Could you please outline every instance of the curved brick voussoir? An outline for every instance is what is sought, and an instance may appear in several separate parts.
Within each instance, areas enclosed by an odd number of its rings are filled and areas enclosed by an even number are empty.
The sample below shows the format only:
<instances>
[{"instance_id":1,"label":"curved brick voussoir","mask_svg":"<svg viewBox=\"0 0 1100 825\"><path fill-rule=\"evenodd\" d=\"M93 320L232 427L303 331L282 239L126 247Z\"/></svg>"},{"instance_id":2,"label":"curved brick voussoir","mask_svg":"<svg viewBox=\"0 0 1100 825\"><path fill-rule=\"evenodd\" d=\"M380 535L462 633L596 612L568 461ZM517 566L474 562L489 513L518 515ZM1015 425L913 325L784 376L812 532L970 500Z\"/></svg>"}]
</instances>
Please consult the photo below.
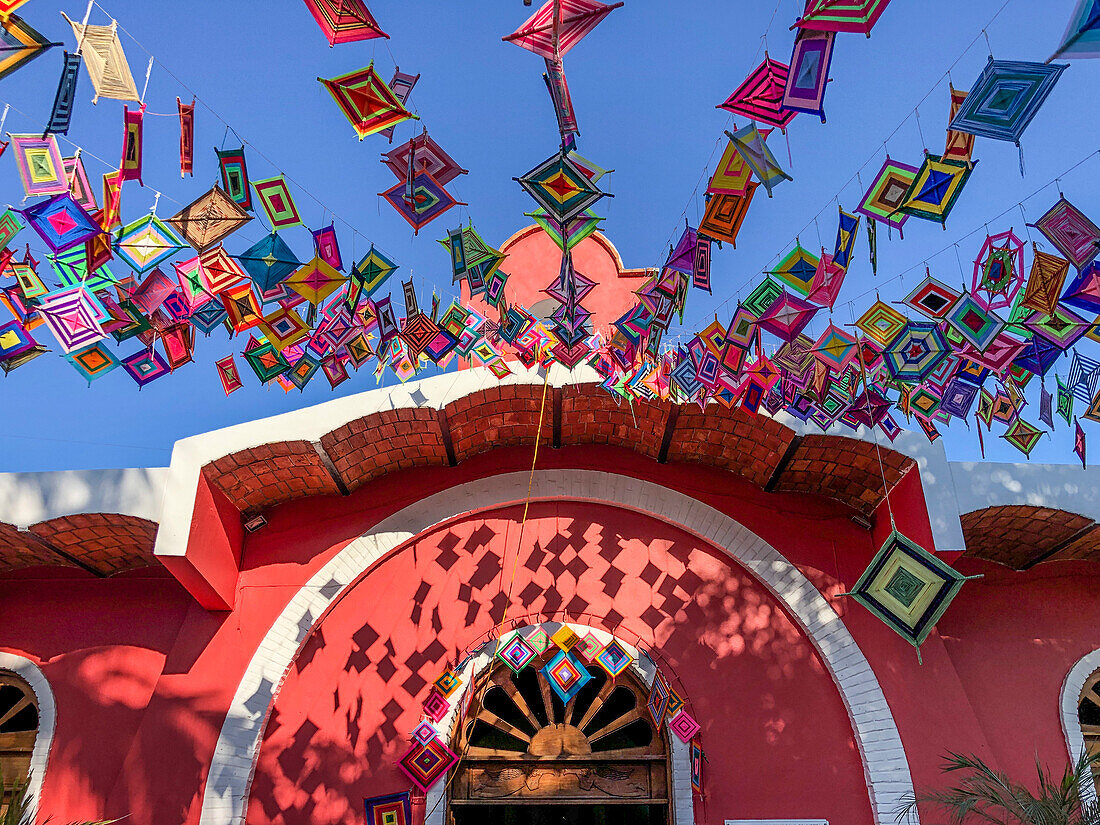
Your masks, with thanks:
<instances>
[{"instance_id":1,"label":"curved brick voussoir","mask_svg":"<svg viewBox=\"0 0 1100 825\"><path fill-rule=\"evenodd\" d=\"M322 437L321 444L347 489L351 491L374 479L392 471L421 466L443 466L448 461L437 413L434 409L406 408L378 412L352 421Z\"/></svg>"},{"instance_id":2,"label":"curved brick voussoir","mask_svg":"<svg viewBox=\"0 0 1100 825\"><path fill-rule=\"evenodd\" d=\"M238 509L247 513L257 512L289 500L316 495L338 495L340 491L313 444L308 441L287 441L262 445L239 451L216 460L202 468L208 479L223 492Z\"/></svg>"}]
</instances>

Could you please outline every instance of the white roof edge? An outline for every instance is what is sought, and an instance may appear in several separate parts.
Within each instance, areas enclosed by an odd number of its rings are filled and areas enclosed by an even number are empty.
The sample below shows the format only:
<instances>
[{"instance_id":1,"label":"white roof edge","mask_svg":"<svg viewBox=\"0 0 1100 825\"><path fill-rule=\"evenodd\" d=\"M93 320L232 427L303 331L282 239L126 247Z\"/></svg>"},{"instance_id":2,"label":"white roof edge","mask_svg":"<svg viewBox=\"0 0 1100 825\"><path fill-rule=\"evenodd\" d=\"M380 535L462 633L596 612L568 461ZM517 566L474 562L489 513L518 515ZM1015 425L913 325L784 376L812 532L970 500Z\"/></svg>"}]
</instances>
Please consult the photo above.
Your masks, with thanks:
<instances>
[{"instance_id":1,"label":"white roof edge","mask_svg":"<svg viewBox=\"0 0 1100 825\"><path fill-rule=\"evenodd\" d=\"M162 492L168 477L169 468L131 468L125 469L0 473L0 520L24 530L31 525L59 517L81 513L109 513L139 517L158 523L161 517Z\"/></svg>"},{"instance_id":2,"label":"white roof edge","mask_svg":"<svg viewBox=\"0 0 1100 825\"><path fill-rule=\"evenodd\" d=\"M270 417L247 422L193 436L176 442L176 449L184 445L197 447L204 464L235 452L265 444L296 440L319 441L325 434L359 418L386 410L414 408L441 409L454 401L486 388L543 384L544 374L535 369L519 371L499 380L486 368L475 368L452 373L446 373L407 384L367 391ZM570 371L556 365L550 370L550 385L555 387L601 381L596 371L586 367Z\"/></svg>"},{"instance_id":3,"label":"white roof edge","mask_svg":"<svg viewBox=\"0 0 1100 825\"><path fill-rule=\"evenodd\" d=\"M950 469L955 478L959 514L963 514L993 506L1011 504L1041 506L1079 514L1100 522L1100 468L1093 466L1083 470L1078 464L1052 464L973 462L951 462Z\"/></svg>"}]
</instances>

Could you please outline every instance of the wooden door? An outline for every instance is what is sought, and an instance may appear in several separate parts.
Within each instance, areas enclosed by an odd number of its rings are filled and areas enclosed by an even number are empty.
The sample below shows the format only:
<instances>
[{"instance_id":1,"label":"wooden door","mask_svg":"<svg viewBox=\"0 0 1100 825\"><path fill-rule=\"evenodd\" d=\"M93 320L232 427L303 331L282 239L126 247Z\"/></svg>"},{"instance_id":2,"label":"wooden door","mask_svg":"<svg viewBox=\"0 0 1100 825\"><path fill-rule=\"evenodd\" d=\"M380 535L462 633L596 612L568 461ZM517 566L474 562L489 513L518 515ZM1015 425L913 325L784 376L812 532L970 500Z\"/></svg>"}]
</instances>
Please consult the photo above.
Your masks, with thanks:
<instances>
[{"instance_id":1,"label":"wooden door","mask_svg":"<svg viewBox=\"0 0 1100 825\"><path fill-rule=\"evenodd\" d=\"M11 674L0 672L0 772L6 789L16 783L21 784L27 781L31 758L38 727L38 710L33 692L25 681ZM5 809L10 794L6 793L0 800L0 814Z\"/></svg>"},{"instance_id":2,"label":"wooden door","mask_svg":"<svg viewBox=\"0 0 1100 825\"><path fill-rule=\"evenodd\" d=\"M613 681L598 665L586 668L593 678L566 704L552 689L537 660L518 674L501 665L472 688L481 705L473 707L458 736L458 752L462 757L451 785L450 805L620 805L670 806L668 750L662 731L655 730L646 710L647 689L632 676L622 675ZM547 659L557 651L551 650L543 657Z\"/></svg>"}]
</instances>

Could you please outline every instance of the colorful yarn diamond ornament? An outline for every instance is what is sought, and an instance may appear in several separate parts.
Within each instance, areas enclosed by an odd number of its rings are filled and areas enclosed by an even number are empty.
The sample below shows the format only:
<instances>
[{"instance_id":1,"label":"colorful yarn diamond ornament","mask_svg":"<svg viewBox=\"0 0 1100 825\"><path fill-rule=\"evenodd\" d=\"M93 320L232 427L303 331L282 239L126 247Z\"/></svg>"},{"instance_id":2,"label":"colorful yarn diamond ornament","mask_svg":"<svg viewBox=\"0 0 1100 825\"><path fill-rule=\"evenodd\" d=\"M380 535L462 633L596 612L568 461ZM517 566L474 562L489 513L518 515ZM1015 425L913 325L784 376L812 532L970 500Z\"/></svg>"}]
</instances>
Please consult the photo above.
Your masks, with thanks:
<instances>
[{"instance_id":1,"label":"colorful yarn diamond ornament","mask_svg":"<svg viewBox=\"0 0 1100 825\"><path fill-rule=\"evenodd\" d=\"M439 691L444 698L449 699L458 689L462 685L462 680L453 669L448 669L435 680L434 685L435 689Z\"/></svg>"},{"instance_id":2,"label":"colorful yarn diamond ornament","mask_svg":"<svg viewBox=\"0 0 1100 825\"><path fill-rule=\"evenodd\" d=\"M926 278L906 296L902 303L933 319L943 318L962 293L955 290L931 276L926 269Z\"/></svg>"},{"instance_id":3,"label":"colorful yarn diamond ornament","mask_svg":"<svg viewBox=\"0 0 1100 825\"><path fill-rule=\"evenodd\" d=\"M569 652L580 640L577 634L567 625L562 625L551 637L552 642L563 651Z\"/></svg>"},{"instance_id":4,"label":"colorful yarn diamond ornament","mask_svg":"<svg viewBox=\"0 0 1100 825\"><path fill-rule=\"evenodd\" d=\"M809 113L819 116L822 123L826 120L823 106L836 32L802 29L796 37L787 81L781 103L783 110Z\"/></svg>"},{"instance_id":5,"label":"colorful yarn diamond ornament","mask_svg":"<svg viewBox=\"0 0 1100 825\"><path fill-rule=\"evenodd\" d=\"M817 269L819 258L800 246L797 242L795 247L781 260L774 270L770 270L767 274L774 275L800 294L804 296L810 292Z\"/></svg>"},{"instance_id":6,"label":"colorful yarn diamond ornament","mask_svg":"<svg viewBox=\"0 0 1100 825\"><path fill-rule=\"evenodd\" d=\"M366 825L412 825L412 820L410 794L407 790L399 793L373 797L364 800L366 815Z\"/></svg>"},{"instance_id":7,"label":"colorful yarn diamond ornament","mask_svg":"<svg viewBox=\"0 0 1100 825\"><path fill-rule=\"evenodd\" d=\"M426 743L417 742L398 760L397 765L419 790L426 793L443 777L450 768L458 762L458 756L438 737Z\"/></svg>"},{"instance_id":8,"label":"colorful yarn diamond ornament","mask_svg":"<svg viewBox=\"0 0 1100 825\"><path fill-rule=\"evenodd\" d=\"M414 174L420 172L428 172L442 185L446 185L459 176L468 173L425 131L383 155L382 161L394 174L399 181L407 180L410 165Z\"/></svg>"},{"instance_id":9,"label":"colorful yarn diamond ornament","mask_svg":"<svg viewBox=\"0 0 1100 825\"><path fill-rule=\"evenodd\" d=\"M533 660L538 656L538 653L521 634L515 633L507 642L500 646L496 653L497 657L507 665L514 673L518 674Z\"/></svg>"},{"instance_id":10,"label":"colorful yarn diamond ornament","mask_svg":"<svg viewBox=\"0 0 1100 825\"><path fill-rule=\"evenodd\" d=\"M1091 58L1100 57L1100 17L1094 0L1077 0L1076 6L1069 19L1061 44L1050 59Z\"/></svg>"},{"instance_id":11,"label":"colorful yarn diamond ornament","mask_svg":"<svg viewBox=\"0 0 1100 825\"><path fill-rule=\"evenodd\" d=\"M121 361L122 366L140 388L163 376L171 371L169 365L159 353L155 350L142 349Z\"/></svg>"},{"instance_id":12,"label":"colorful yarn diamond ornament","mask_svg":"<svg viewBox=\"0 0 1100 825\"><path fill-rule=\"evenodd\" d=\"M593 676L567 651L562 650L541 670L553 690L564 703L568 703Z\"/></svg>"},{"instance_id":13,"label":"colorful yarn diamond ornament","mask_svg":"<svg viewBox=\"0 0 1100 825\"><path fill-rule=\"evenodd\" d=\"M368 136L385 130L408 119L417 119L416 115L410 112L389 86L375 70L372 62L367 67L330 79L318 78L328 91L354 129L360 140Z\"/></svg>"},{"instance_id":14,"label":"colorful yarn diamond ornament","mask_svg":"<svg viewBox=\"0 0 1100 825\"><path fill-rule=\"evenodd\" d=\"M951 130L1012 142L1019 146L1020 137L1052 90L1067 65L1029 62L996 60L991 57L949 125Z\"/></svg>"},{"instance_id":15,"label":"colorful yarn diamond ornament","mask_svg":"<svg viewBox=\"0 0 1100 825\"><path fill-rule=\"evenodd\" d=\"M1060 196L1058 201L1034 224L1065 258L1077 268L1081 269L1093 260L1100 251L1100 228L1064 197Z\"/></svg>"},{"instance_id":16,"label":"colorful yarn diamond ornament","mask_svg":"<svg viewBox=\"0 0 1100 825\"><path fill-rule=\"evenodd\" d=\"M612 639L595 657L595 662L601 667L614 679L628 668L634 661L633 656L616 640Z\"/></svg>"},{"instance_id":17,"label":"colorful yarn diamond ornament","mask_svg":"<svg viewBox=\"0 0 1100 825\"><path fill-rule=\"evenodd\" d=\"M753 122L732 134L728 129L725 133L733 143L737 151L759 181L766 189L770 199L774 186L785 180L790 181L794 179L782 169L765 140L766 136Z\"/></svg>"},{"instance_id":18,"label":"colorful yarn diamond ornament","mask_svg":"<svg viewBox=\"0 0 1100 825\"><path fill-rule=\"evenodd\" d=\"M700 725L687 711L681 708L672 719L669 724L669 728L683 743L690 743L695 736L700 730Z\"/></svg>"},{"instance_id":19,"label":"colorful yarn diamond ornament","mask_svg":"<svg viewBox=\"0 0 1100 825\"><path fill-rule=\"evenodd\" d=\"M551 643L548 635L542 627L537 627L527 635L526 640L540 655L547 650Z\"/></svg>"},{"instance_id":20,"label":"colorful yarn diamond ornament","mask_svg":"<svg viewBox=\"0 0 1100 825\"><path fill-rule=\"evenodd\" d=\"M1038 443L1045 432L1020 418L1016 418L1001 437L1015 447L1027 457L1030 458L1030 453Z\"/></svg>"},{"instance_id":21,"label":"colorful yarn diamond ornament","mask_svg":"<svg viewBox=\"0 0 1100 825\"><path fill-rule=\"evenodd\" d=\"M1024 282L1023 265L1023 243L1011 229L1005 232L988 235L974 264L972 287L973 298L989 310L1011 306Z\"/></svg>"},{"instance_id":22,"label":"colorful yarn diamond ornament","mask_svg":"<svg viewBox=\"0 0 1100 825\"><path fill-rule=\"evenodd\" d=\"M252 207L252 197L243 144L240 148L228 150L215 150L218 157L220 170L221 186L231 199L243 209L251 211Z\"/></svg>"},{"instance_id":23,"label":"colorful yarn diamond ornament","mask_svg":"<svg viewBox=\"0 0 1100 825\"><path fill-rule=\"evenodd\" d=\"M140 274L154 268L174 255L186 246L165 222L154 214L150 214L131 223L119 230L114 243L114 249L116 256Z\"/></svg>"},{"instance_id":24,"label":"colorful yarn diamond ornament","mask_svg":"<svg viewBox=\"0 0 1100 825\"><path fill-rule=\"evenodd\" d=\"M34 197L67 193L69 189L69 183L65 172L64 163L54 135L8 134L26 197Z\"/></svg>"},{"instance_id":25,"label":"colorful yarn diamond ornament","mask_svg":"<svg viewBox=\"0 0 1100 825\"><path fill-rule=\"evenodd\" d=\"M16 319L0 326L0 363L4 363L17 358L33 350L38 345L26 328Z\"/></svg>"},{"instance_id":26,"label":"colorful yarn diamond ornament","mask_svg":"<svg viewBox=\"0 0 1100 825\"><path fill-rule=\"evenodd\" d=\"M51 42L17 15L10 14L0 27L0 79L8 76L43 54L50 48L60 44Z\"/></svg>"},{"instance_id":27,"label":"colorful yarn diamond ornament","mask_svg":"<svg viewBox=\"0 0 1100 825\"><path fill-rule=\"evenodd\" d=\"M918 322L910 321L887 345L883 353L884 361L891 376L896 380L914 383L922 382L948 354L951 350L938 325L928 322Z\"/></svg>"},{"instance_id":28,"label":"colorful yarn diamond ornament","mask_svg":"<svg viewBox=\"0 0 1100 825\"><path fill-rule=\"evenodd\" d=\"M112 25L87 25L73 21L62 13L72 29L75 42L79 43L84 62L95 91L94 104L101 97L125 101L139 102L138 92L118 35L116 24L112 20Z\"/></svg>"},{"instance_id":29,"label":"colorful yarn diamond ornament","mask_svg":"<svg viewBox=\"0 0 1100 825\"><path fill-rule=\"evenodd\" d=\"M102 232L101 228L80 206L67 191L35 204L23 211L23 215L27 222L43 240L52 252L58 253L78 245L82 245Z\"/></svg>"},{"instance_id":30,"label":"colorful yarn diamond ornament","mask_svg":"<svg viewBox=\"0 0 1100 825\"><path fill-rule=\"evenodd\" d=\"M919 648L959 591L967 578L894 529L850 592L844 595L850 596L870 611L917 649L919 659Z\"/></svg>"},{"instance_id":31,"label":"colorful yarn diamond ornament","mask_svg":"<svg viewBox=\"0 0 1100 825\"><path fill-rule=\"evenodd\" d=\"M596 0L548 0L538 10L513 33L502 38L549 60L560 59L598 25L612 10L621 7L624 3L605 4Z\"/></svg>"},{"instance_id":32,"label":"colorful yarn diamond ornament","mask_svg":"<svg viewBox=\"0 0 1100 825\"><path fill-rule=\"evenodd\" d=\"M561 226L591 207L602 197L611 196L598 188L563 148L560 152L550 157L522 176L515 179L546 213Z\"/></svg>"},{"instance_id":33,"label":"colorful yarn diamond ornament","mask_svg":"<svg viewBox=\"0 0 1100 825\"><path fill-rule=\"evenodd\" d=\"M101 320L107 315L90 291L80 286L50 292L41 299L36 308L46 325L54 335L64 352L69 353L94 343L107 336L101 325Z\"/></svg>"},{"instance_id":34,"label":"colorful yarn diamond ornament","mask_svg":"<svg viewBox=\"0 0 1100 825\"><path fill-rule=\"evenodd\" d=\"M443 719L449 711L451 706L441 693L434 689L429 694L423 705L423 711L425 716L432 721L437 723ZM310 378L320 364L312 366L309 372Z\"/></svg>"},{"instance_id":35,"label":"colorful yarn diamond ornament","mask_svg":"<svg viewBox=\"0 0 1100 825\"><path fill-rule=\"evenodd\" d=\"M699 224L697 231L700 236L720 242L728 242L736 249L736 242L757 188L759 184L750 181L744 195L723 193L711 194L707 197L707 203L704 215Z\"/></svg>"},{"instance_id":36,"label":"colorful yarn diamond ornament","mask_svg":"<svg viewBox=\"0 0 1100 825\"><path fill-rule=\"evenodd\" d=\"M168 222L187 243L200 253L214 246L252 220L252 216L231 199L227 193L219 187L215 186L183 209Z\"/></svg>"},{"instance_id":37,"label":"colorful yarn diamond ornament","mask_svg":"<svg viewBox=\"0 0 1100 825\"><path fill-rule=\"evenodd\" d=\"M790 66L772 59L765 53L764 60L723 103L716 107L748 118L775 126L784 131L798 111L784 107L784 97L788 83Z\"/></svg>"},{"instance_id":38,"label":"colorful yarn diamond ornament","mask_svg":"<svg viewBox=\"0 0 1100 825\"><path fill-rule=\"evenodd\" d=\"M418 172L410 182L400 182L381 194L407 222L414 230L414 235L418 234L419 230L453 207L461 204L428 172Z\"/></svg>"},{"instance_id":39,"label":"colorful yarn diamond ornament","mask_svg":"<svg viewBox=\"0 0 1100 825\"><path fill-rule=\"evenodd\" d=\"M671 689L659 669L655 674L647 701L647 708L654 724L659 728L663 725L670 701Z\"/></svg>"},{"instance_id":40,"label":"colorful yarn diamond ornament","mask_svg":"<svg viewBox=\"0 0 1100 825\"><path fill-rule=\"evenodd\" d=\"M120 366L120 360L101 342L96 342L82 349L72 352L65 356L69 362L89 383L99 378Z\"/></svg>"},{"instance_id":41,"label":"colorful yarn diamond ornament","mask_svg":"<svg viewBox=\"0 0 1100 825\"><path fill-rule=\"evenodd\" d=\"M862 33L869 37L872 29L891 0L808 0L802 16L796 21L795 26L810 30Z\"/></svg>"},{"instance_id":42,"label":"colorful yarn diamond ornament","mask_svg":"<svg viewBox=\"0 0 1100 825\"><path fill-rule=\"evenodd\" d=\"M899 212L919 218L944 224L974 169L974 163L947 160L939 156L926 153L922 164L898 208Z\"/></svg>"},{"instance_id":43,"label":"colorful yarn diamond ornament","mask_svg":"<svg viewBox=\"0 0 1100 825\"><path fill-rule=\"evenodd\" d=\"M389 37L381 28L362 0L305 0L307 6L331 46L347 43ZM368 823L373 824L368 815Z\"/></svg>"},{"instance_id":44,"label":"colorful yarn diamond ornament","mask_svg":"<svg viewBox=\"0 0 1100 825\"><path fill-rule=\"evenodd\" d=\"M273 232L236 257L243 268L262 294L270 291L276 287L301 266L301 262L278 234Z\"/></svg>"},{"instance_id":45,"label":"colorful yarn diamond ornament","mask_svg":"<svg viewBox=\"0 0 1100 825\"><path fill-rule=\"evenodd\" d=\"M280 175L272 178L252 182L252 186L264 209L274 230L302 225L301 218L287 185L284 177Z\"/></svg>"},{"instance_id":46,"label":"colorful yarn diamond ornament","mask_svg":"<svg viewBox=\"0 0 1100 825\"><path fill-rule=\"evenodd\" d=\"M866 191L860 204L855 211L873 220L882 222L891 228L897 228L899 233L910 215L900 210L905 201L907 193L915 180L919 170L915 167L895 161L888 156Z\"/></svg>"}]
</instances>

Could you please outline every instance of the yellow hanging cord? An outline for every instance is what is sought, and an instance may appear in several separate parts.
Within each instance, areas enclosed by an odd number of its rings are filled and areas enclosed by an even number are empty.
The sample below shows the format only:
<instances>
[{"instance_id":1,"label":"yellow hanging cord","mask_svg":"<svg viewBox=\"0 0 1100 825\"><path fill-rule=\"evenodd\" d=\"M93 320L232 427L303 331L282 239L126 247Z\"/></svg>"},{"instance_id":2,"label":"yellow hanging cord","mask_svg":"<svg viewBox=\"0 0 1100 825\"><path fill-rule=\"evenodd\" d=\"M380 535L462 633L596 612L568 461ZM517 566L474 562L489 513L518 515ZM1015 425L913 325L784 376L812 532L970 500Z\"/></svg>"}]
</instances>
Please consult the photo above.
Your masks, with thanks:
<instances>
[{"instance_id":1,"label":"yellow hanging cord","mask_svg":"<svg viewBox=\"0 0 1100 825\"><path fill-rule=\"evenodd\" d=\"M511 604L511 599L525 528L533 487L533 480L538 456L544 417L549 377L549 367L546 370L540 405L539 419L536 433L532 463L529 478L528 488L521 520L520 530L507 593L508 597L501 620L497 627L498 632L506 623Z\"/></svg>"},{"instance_id":2,"label":"yellow hanging cord","mask_svg":"<svg viewBox=\"0 0 1100 825\"><path fill-rule=\"evenodd\" d=\"M525 528L533 487L534 472L536 468L544 419L550 369L546 368L540 405L540 409L528 486L520 528L507 594L507 599L504 612L494 631L495 644L499 643L500 629L505 625L511 604L511 599ZM425 813L425 819L430 816L446 796L457 774L453 769L437 802ZM475 696L479 705L489 685L487 680L481 688L481 697ZM464 758L469 746L465 742L459 756L459 761ZM470 690L476 689L476 676L471 681ZM501 577L502 582L504 568L502 562Z\"/></svg>"}]
</instances>

